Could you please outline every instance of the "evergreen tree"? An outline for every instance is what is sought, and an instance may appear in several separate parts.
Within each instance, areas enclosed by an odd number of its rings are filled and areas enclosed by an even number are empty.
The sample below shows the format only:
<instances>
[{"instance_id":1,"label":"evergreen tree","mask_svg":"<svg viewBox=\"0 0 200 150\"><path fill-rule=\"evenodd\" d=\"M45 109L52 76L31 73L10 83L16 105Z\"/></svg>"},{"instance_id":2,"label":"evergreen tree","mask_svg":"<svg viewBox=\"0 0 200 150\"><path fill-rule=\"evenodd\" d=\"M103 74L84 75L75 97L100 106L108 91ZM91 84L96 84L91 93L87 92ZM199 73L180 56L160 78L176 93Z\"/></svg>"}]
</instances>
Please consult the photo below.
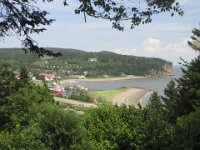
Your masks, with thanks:
<instances>
[{"instance_id":1,"label":"evergreen tree","mask_svg":"<svg viewBox=\"0 0 200 150\"><path fill-rule=\"evenodd\" d=\"M200 29L195 28L192 32L194 35L191 37L192 41L188 41L188 45L193 49L196 51L200 52Z\"/></svg>"},{"instance_id":2,"label":"evergreen tree","mask_svg":"<svg viewBox=\"0 0 200 150\"><path fill-rule=\"evenodd\" d=\"M28 71L26 67L25 66L21 68L20 71L20 80L23 84L27 84L29 81L30 80Z\"/></svg>"},{"instance_id":3,"label":"evergreen tree","mask_svg":"<svg viewBox=\"0 0 200 150\"><path fill-rule=\"evenodd\" d=\"M170 82L165 90L165 97L162 97L163 100L165 104L166 110L168 113L170 119L171 117L172 121L175 121L177 117L189 114L199 109L200 107L200 54L199 56L192 60L192 62L188 63L184 61L184 64L183 64L185 68L182 68L183 76L178 79L177 80L177 86L176 86L174 81ZM190 38L193 39L187 43L196 51L199 51L200 47L200 30L198 29L194 29L193 32L194 35Z\"/></svg>"},{"instance_id":4,"label":"evergreen tree","mask_svg":"<svg viewBox=\"0 0 200 150\"><path fill-rule=\"evenodd\" d=\"M176 149L199 150L200 148L200 127L199 129L200 123L200 118L199 120L200 113L200 109L195 112L193 112L188 115L178 118L177 121L175 128L175 132L173 141L172 146L170 149Z\"/></svg>"},{"instance_id":5,"label":"evergreen tree","mask_svg":"<svg viewBox=\"0 0 200 150\"><path fill-rule=\"evenodd\" d=\"M168 84L164 91L165 96L163 96L161 97L165 105L164 106L165 110L167 114L168 119L169 117L170 122L173 122L173 124L176 120L177 112L180 111L175 109L177 109L176 107L177 103L176 101L178 97L177 92L176 84L175 80L171 80Z\"/></svg>"},{"instance_id":6,"label":"evergreen tree","mask_svg":"<svg viewBox=\"0 0 200 150\"><path fill-rule=\"evenodd\" d=\"M196 111L199 107L200 109L200 56L196 57L191 63L186 66L187 68L184 75L179 79L177 80L178 84L177 88L178 92L177 104L176 109L180 110L179 111L177 115L179 116L188 114L191 112Z\"/></svg>"}]
</instances>

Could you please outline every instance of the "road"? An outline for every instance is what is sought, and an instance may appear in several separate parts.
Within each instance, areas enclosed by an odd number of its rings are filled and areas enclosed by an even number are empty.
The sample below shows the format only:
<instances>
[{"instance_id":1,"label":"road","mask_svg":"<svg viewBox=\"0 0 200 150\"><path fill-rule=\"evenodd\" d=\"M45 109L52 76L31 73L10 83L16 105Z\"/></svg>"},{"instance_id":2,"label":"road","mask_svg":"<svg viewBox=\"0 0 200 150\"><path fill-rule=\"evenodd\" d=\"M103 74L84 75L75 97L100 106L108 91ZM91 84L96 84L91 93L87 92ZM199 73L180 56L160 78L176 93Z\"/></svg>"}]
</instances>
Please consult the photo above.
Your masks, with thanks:
<instances>
[{"instance_id":1,"label":"road","mask_svg":"<svg viewBox=\"0 0 200 150\"><path fill-rule=\"evenodd\" d=\"M54 97L55 101L58 101L70 104L83 107L88 107L88 108L92 107L96 107L98 106L92 103L88 103L75 100L63 98L58 97Z\"/></svg>"}]
</instances>

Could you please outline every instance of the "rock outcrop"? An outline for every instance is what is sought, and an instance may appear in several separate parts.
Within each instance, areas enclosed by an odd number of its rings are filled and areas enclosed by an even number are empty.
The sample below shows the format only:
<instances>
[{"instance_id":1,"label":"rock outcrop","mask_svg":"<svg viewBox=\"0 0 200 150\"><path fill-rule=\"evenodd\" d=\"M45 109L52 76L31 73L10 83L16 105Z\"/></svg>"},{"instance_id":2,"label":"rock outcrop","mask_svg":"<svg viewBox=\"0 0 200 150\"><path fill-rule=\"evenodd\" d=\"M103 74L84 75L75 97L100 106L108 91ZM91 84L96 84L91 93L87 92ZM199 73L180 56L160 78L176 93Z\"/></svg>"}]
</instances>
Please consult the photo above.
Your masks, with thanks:
<instances>
[{"instance_id":1,"label":"rock outcrop","mask_svg":"<svg viewBox=\"0 0 200 150\"><path fill-rule=\"evenodd\" d=\"M147 76L153 76L157 77L168 76L172 76L173 74L173 68L172 64L164 64L166 65L162 66L162 70L157 70L151 69L148 74Z\"/></svg>"}]
</instances>

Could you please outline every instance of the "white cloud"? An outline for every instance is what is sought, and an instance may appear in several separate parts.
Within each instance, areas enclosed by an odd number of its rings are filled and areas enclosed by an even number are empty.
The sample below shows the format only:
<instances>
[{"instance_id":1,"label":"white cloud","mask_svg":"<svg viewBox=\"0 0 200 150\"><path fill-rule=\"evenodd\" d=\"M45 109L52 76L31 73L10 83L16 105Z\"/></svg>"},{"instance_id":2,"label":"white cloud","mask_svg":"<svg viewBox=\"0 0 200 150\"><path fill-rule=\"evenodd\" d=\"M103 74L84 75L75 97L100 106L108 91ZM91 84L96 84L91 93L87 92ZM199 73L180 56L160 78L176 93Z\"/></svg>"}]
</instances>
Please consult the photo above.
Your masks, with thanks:
<instances>
[{"instance_id":1,"label":"white cloud","mask_svg":"<svg viewBox=\"0 0 200 150\"><path fill-rule=\"evenodd\" d=\"M153 38L150 37L148 38L143 42L144 48L147 52L153 52L157 51L160 45L160 40Z\"/></svg>"},{"instance_id":2,"label":"white cloud","mask_svg":"<svg viewBox=\"0 0 200 150\"><path fill-rule=\"evenodd\" d=\"M199 54L197 53L190 48L187 43L187 41L190 39L184 39L177 42L166 43L164 42L159 42L161 41L157 39L151 40L153 39L149 38L147 39L146 39L143 46L139 51L140 51L140 55L144 55L148 57L157 57L168 60L169 61L173 62L173 64L177 65L180 61L180 57L189 62ZM136 54L137 56L137 53Z\"/></svg>"}]
</instances>

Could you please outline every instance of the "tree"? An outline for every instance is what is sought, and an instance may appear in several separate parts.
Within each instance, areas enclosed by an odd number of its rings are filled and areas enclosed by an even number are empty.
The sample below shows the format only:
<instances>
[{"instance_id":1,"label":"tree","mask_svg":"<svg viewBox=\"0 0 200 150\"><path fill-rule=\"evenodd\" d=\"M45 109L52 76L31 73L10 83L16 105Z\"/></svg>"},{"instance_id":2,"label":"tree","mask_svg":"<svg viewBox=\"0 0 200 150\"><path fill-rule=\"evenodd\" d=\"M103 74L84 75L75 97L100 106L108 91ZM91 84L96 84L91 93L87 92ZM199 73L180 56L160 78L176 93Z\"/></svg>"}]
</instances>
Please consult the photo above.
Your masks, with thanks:
<instances>
[{"instance_id":1,"label":"tree","mask_svg":"<svg viewBox=\"0 0 200 150\"><path fill-rule=\"evenodd\" d=\"M182 68L183 76L176 80L177 84L177 86L176 86L174 81L170 82L165 90L165 97L163 97L163 100L165 104L166 109L170 118L173 119L170 121L175 122L176 118L185 115L187 115L200 109L200 59L200 55L194 59L189 63L188 63L184 61L183 66L185 68ZM194 35L190 38L193 39L187 43L194 49L194 50L199 52L200 46L200 40L199 42L200 36L200 30L198 29L194 29L193 31Z\"/></svg>"},{"instance_id":2,"label":"tree","mask_svg":"<svg viewBox=\"0 0 200 150\"><path fill-rule=\"evenodd\" d=\"M177 105L176 107L179 111L177 116L186 115L200 108L200 66L200 54L198 57L191 61L193 62L190 63L185 65L187 69L188 70L182 70L184 71L184 75L180 78L177 80L178 84L177 88L178 92Z\"/></svg>"},{"instance_id":3,"label":"tree","mask_svg":"<svg viewBox=\"0 0 200 150\"><path fill-rule=\"evenodd\" d=\"M63 150L75 148L82 140L85 133L84 132L82 125L82 123L79 116L78 116L72 111L64 111L57 106L52 104L48 104L41 107L38 107L38 113L39 111L41 115L39 118L38 122L37 122L41 131L41 138L40 136L41 142L45 144L46 149L52 149L50 150L59 149L63 149Z\"/></svg>"},{"instance_id":4,"label":"tree","mask_svg":"<svg viewBox=\"0 0 200 150\"><path fill-rule=\"evenodd\" d=\"M175 123L176 121L177 114L179 110L179 108L177 108L177 100L178 96L177 92L177 88L175 80L171 80L168 84L166 88L164 90L164 96L161 97L165 105L164 106L165 110L170 121L171 122Z\"/></svg>"},{"instance_id":5,"label":"tree","mask_svg":"<svg viewBox=\"0 0 200 150\"><path fill-rule=\"evenodd\" d=\"M186 68L187 69L182 69L184 74L181 78L177 80L178 82L178 88L177 86L179 99L178 101L179 103L180 114L178 115L183 115L188 114L191 112L195 111L200 108L200 65L200 55L197 57L189 63L185 63L184 65ZM191 37L191 41L188 42L188 43L195 51L200 52L200 29L196 29L196 28L192 31L194 35Z\"/></svg>"},{"instance_id":6,"label":"tree","mask_svg":"<svg viewBox=\"0 0 200 150\"><path fill-rule=\"evenodd\" d=\"M200 113L200 109L195 112L193 112L188 115L178 118L177 121L175 128L175 135L173 141L174 141L172 145L173 147L170 149L191 149L196 150L200 149L200 127L199 129L200 123L200 118L199 120Z\"/></svg>"},{"instance_id":7,"label":"tree","mask_svg":"<svg viewBox=\"0 0 200 150\"><path fill-rule=\"evenodd\" d=\"M112 22L112 27L122 31L124 29L123 22L129 20L132 28L141 24L150 23L152 20L152 15L161 13L166 11L171 12L171 17L176 13L183 16L183 12L179 5L179 3L174 0L145 0L143 4L141 4L144 8L140 6L140 2L136 2L136 4L134 0L124 2L123 0L117 2L114 0L80 0L79 4L75 10L75 14L79 14L83 13L86 22L86 16L90 16L96 18L101 18L106 19ZM20 37L25 37L22 40L22 44L24 47L25 52L28 52L27 48L32 52L37 54L38 56L51 55L56 56L60 56L60 53L54 53L38 46L36 41L33 40L30 35L33 33L37 33L38 34L46 30L43 26L51 25L54 20L47 18L48 11L41 10L34 5L40 0L26 0L22 1L16 0L11 1L7 0L0 0L0 8L1 10L0 15L1 19L0 22L1 29L0 30L0 37L6 37L15 34ZM64 5L68 5L67 0L64 0ZM43 0L44 1L51 2L54 0Z\"/></svg>"},{"instance_id":8,"label":"tree","mask_svg":"<svg viewBox=\"0 0 200 150\"><path fill-rule=\"evenodd\" d=\"M192 41L188 41L188 45L193 49L196 51L199 51L200 53L200 43L199 45L200 41L200 29L195 28L192 32L194 35L191 37Z\"/></svg>"},{"instance_id":9,"label":"tree","mask_svg":"<svg viewBox=\"0 0 200 150\"><path fill-rule=\"evenodd\" d=\"M8 121L9 123L10 118L9 114L6 113L8 102L6 98L12 94L17 92L19 88L19 86L17 84L17 78L16 80L15 75L12 71L10 65L6 64L0 64L0 128L1 130Z\"/></svg>"},{"instance_id":10,"label":"tree","mask_svg":"<svg viewBox=\"0 0 200 150\"><path fill-rule=\"evenodd\" d=\"M170 144L171 144L174 131L173 126L165 120L165 116L163 112L156 106L160 106L160 102L155 101L147 107L143 109L137 109L133 106L117 106L107 105L101 106L86 113L84 120L85 127L88 132L85 141L88 141L85 145L89 149L105 149L122 150L127 149L125 150L140 149L167 149Z\"/></svg>"},{"instance_id":11,"label":"tree","mask_svg":"<svg viewBox=\"0 0 200 150\"><path fill-rule=\"evenodd\" d=\"M1 10L0 15L1 19L0 24L0 37L3 38L7 36L10 36L14 34L21 37L22 35L24 38L22 41L22 46L23 44L24 48L29 48L30 52L34 52L35 53L39 56L49 55L53 55L57 56L61 54L59 53L54 54L50 51L46 50L43 48L38 47L37 43L30 36L30 34L37 33L37 34L47 29L39 27L42 26L49 25L54 21L51 19L47 19L47 14L49 14L45 11L42 11L38 8L33 5L33 3L38 1L29 0L25 0L23 1L15 0L11 1L7 0L1 0L0 3L0 8ZM27 53L27 49L23 49L26 51Z\"/></svg>"},{"instance_id":12,"label":"tree","mask_svg":"<svg viewBox=\"0 0 200 150\"><path fill-rule=\"evenodd\" d=\"M0 133L0 149L4 150L8 150L27 149L37 149L44 150L46 149L44 143L41 142L40 138L42 134L41 135L41 130L38 126L37 123L32 123L32 124L24 129L20 129L20 127L16 127L12 132L8 132L2 131Z\"/></svg>"},{"instance_id":13,"label":"tree","mask_svg":"<svg viewBox=\"0 0 200 150\"><path fill-rule=\"evenodd\" d=\"M87 147L87 149L92 149L93 146L97 147L97 149L113 149L111 150L117 149L121 149L124 145L123 141L125 141L125 139L129 139L129 138L131 134L129 130L125 124L121 119L117 111L120 110L116 107L111 105L104 105L97 108L98 109L93 109L88 112L84 118L84 125L86 129L88 132L88 134L85 141L88 142Z\"/></svg>"},{"instance_id":14,"label":"tree","mask_svg":"<svg viewBox=\"0 0 200 150\"><path fill-rule=\"evenodd\" d=\"M143 126L144 133L142 134L146 135L143 137L143 145L144 149L148 149L149 147L152 149L168 149L169 145L173 142L172 140L174 132L174 127L168 122L165 111L164 112L163 104L161 101L161 99L157 94L155 91L150 98L149 100L150 102L143 110L142 112L144 116L143 121L142 121L144 128Z\"/></svg>"},{"instance_id":15,"label":"tree","mask_svg":"<svg viewBox=\"0 0 200 150\"><path fill-rule=\"evenodd\" d=\"M21 67L20 72L20 78L18 82L19 82L19 84L23 85L27 85L28 84L30 80L28 70L27 71L26 67Z\"/></svg>"}]
</instances>

